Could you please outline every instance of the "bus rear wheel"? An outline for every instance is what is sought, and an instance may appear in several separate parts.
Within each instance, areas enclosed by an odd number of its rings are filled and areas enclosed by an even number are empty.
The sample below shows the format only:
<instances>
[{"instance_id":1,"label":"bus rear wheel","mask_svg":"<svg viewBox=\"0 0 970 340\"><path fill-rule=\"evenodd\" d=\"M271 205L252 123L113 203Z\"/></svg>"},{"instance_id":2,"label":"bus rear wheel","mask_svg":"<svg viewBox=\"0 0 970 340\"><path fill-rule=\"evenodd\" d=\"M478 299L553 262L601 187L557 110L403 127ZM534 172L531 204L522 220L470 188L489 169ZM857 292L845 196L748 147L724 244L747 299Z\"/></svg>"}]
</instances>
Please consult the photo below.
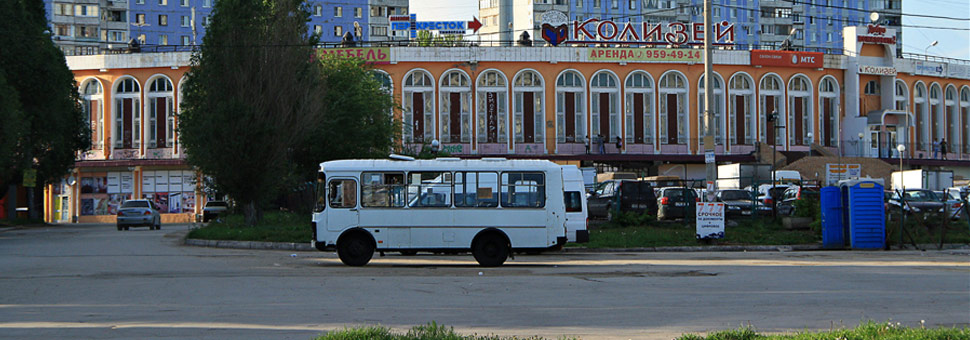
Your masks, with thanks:
<instances>
[{"instance_id":1,"label":"bus rear wheel","mask_svg":"<svg viewBox=\"0 0 970 340\"><path fill-rule=\"evenodd\" d=\"M479 236L473 243L472 252L475 259L481 266L488 267L493 267L500 266L505 262L508 257L510 249L508 241L503 237L495 233L487 233Z\"/></svg>"},{"instance_id":2,"label":"bus rear wheel","mask_svg":"<svg viewBox=\"0 0 970 340\"><path fill-rule=\"evenodd\" d=\"M340 259L345 265L354 266L363 266L367 264L373 256L375 249L374 245L366 236L359 233L355 233L345 236L340 239L337 244L337 252Z\"/></svg>"}]
</instances>

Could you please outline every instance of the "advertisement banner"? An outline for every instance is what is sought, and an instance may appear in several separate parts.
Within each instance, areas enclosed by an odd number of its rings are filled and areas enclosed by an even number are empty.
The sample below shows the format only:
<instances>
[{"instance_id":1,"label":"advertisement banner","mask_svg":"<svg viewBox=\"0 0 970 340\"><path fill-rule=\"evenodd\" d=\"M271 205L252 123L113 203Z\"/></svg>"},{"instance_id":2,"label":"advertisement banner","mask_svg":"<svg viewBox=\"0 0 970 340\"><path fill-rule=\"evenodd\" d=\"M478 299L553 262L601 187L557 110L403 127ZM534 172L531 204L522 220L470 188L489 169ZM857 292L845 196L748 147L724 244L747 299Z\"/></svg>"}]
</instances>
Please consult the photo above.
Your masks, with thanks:
<instances>
[{"instance_id":1,"label":"advertisement banner","mask_svg":"<svg viewBox=\"0 0 970 340\"><path fill-rule=\"evenodd\" d=\"M953 78L966 79L970 79L970 65L948 64L947 71L947 77Z\"/></svg>"},{"instance_id":2,"label":"advertisement banner","mask_svg":"<svg viewBox=\"0 0 970 340\"><path fill-rule=\"evenodd\" d=\"M706 238L715 239L724 238L725 232L725 207L724 203L716 203L698 202L696 206L696 239L702 239Z\"/></svg>"},{"instance_id":3,"label":"advertisement banner","mask_svg":"<svg viewBox=\"0 0 970 340\"><path fill-rule=\"evenodd\" d=\"M132 194L134 186L133 182L133 174L129 172L121 173L121 183L120 187L121 189L121 193Z\"/></svg>"},{"instance_id":4,"label":"advertisement banner","mask_svg":"<svg viewBox=\"0 0 970 340\"><path fill-rule=\"evenodd\" d=\"M142 171L142 193L148 193L155 192L155 171Z\"/></svg>"},{"instance_id":5,"label":"advertisement banner","mask_svg":"<svg viewBox=\"0 0 970 340\"><path fill-rule=\"evenodd\" d=\"M197 178L196 180L195 172L191 171L183 171L182 174L183 179L182 182L182 190L188 192L194 192L196 188L196 184Z\"/></svg>"},{"instance_id":6,"label":"advertisement banner","mask_svg":"<svg viewBox=\"0 0 970 340\"><path fill-rule=\"evenodd\" d=\"M107 192L110 194L115 194L120 193L121 173L117 172L109 172L107 179Z\"/></svg>"},{"instance_id":7,"label":"advertisement banner","mask_svg":"<svg viewBox=\"0 0 970 340\"><path fill-rule=\"evenodd\" d=\"M155 192L160 193L169 192L168 183L169 179L168 178L168 171L155 171Z\"/></svg>"},{"instance_id":8,"label":"advertisement banner","mask_svg":"<svg viewBox=\"0 0 970 340\"><path fill-rule=\"evenodd\" d=\"M701 50L695 49L675 49L653 48L591 48L589 54L589 61L596 61L631 62L685 62L703 62L703 55Z\"/></svg>"},{"instance_id":9,"label":"advertisement banner","mask_svg":"<svg viewBox=\"0 0 970 340\"><path fill-rule=\"evenodd\" d=\"M169 192L183 191L182 179L183 179L182 175L182 171L177 170L175 171L169 171L168 178L169 178L168 189Z\"/></svg>"},{"instance_id":10,"label":"advertisement banner","mask_svg":"<svg viewBox=\"0 0 970 340\"><path fill-rule=\"evenodd\" d=\"M326 48L318 49L319 56L328 55L335 55L341 57L349 57L362 59L366 62L376 64L389 64L390 60L389 53L391 48L385 47L350 47L346 48Z\"/></svg>"},{"instance_id":11,"label":"advertisement banner","mask_svg":"<svg viewBox=\"0 0 970 340\"><path fill-rule=\"evenodd\" d=\"M945 67L946 65L942 63L923 61L916 61L914 68L914 73L918 75L927 75L931 76L942 77L946 74Z\"/></svg>"},{"instance_id":12,"label":"advertisement banner","mask_svg":"<svg viewBox=\"0 0 970 340\"><path fill-rule=\"evenodd\" d=\"M794 67L805 68L823 68L823 62L824 54L819 52L776 51L766 50L751 50L751 65L766 66Z\"/></svg>"},{"instance_id":13,"label":"advertisement banner","mask_svg":"<svg viewBox=\"0 0 970 340\"><path fill-rule=\"evenodd\" d=\"M836 185L839 180L858 178L861 177L861 164L848 164L826 163L826 185L829 186Z\"/></svg>"}]
</instances>

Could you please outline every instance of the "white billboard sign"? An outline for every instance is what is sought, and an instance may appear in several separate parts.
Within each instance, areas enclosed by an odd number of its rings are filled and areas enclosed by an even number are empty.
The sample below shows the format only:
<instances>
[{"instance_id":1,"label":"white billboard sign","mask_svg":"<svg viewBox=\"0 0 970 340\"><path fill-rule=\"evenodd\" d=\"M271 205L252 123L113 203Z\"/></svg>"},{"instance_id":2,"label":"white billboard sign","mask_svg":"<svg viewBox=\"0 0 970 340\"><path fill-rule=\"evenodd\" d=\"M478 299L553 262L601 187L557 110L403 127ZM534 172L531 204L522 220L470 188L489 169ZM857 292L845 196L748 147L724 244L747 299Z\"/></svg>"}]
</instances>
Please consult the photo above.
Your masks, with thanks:
<instances>
[{"instance_id":1,"label":"white billboard sign","mask_svg":"<svg viewBox=\"0 0 970 340\"><path fill-rule=\"evenodd\" d=\"M861 178L861 164L848 164L826 163L826 185L828 186L837 185L839 180L858 178Z\"/></svg>"}]
</instances>

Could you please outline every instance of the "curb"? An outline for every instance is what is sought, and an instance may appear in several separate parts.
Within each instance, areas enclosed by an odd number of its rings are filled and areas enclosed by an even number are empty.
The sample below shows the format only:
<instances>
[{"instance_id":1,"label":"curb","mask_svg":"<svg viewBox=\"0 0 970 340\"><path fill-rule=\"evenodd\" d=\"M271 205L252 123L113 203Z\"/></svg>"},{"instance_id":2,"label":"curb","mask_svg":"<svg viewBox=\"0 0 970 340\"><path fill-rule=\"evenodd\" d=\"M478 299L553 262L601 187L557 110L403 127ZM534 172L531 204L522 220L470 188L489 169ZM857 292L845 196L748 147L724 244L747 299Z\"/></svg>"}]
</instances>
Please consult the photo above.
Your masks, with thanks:
<instances>
[{"instance_id":1,"label":"curb","mask_svg":"<svg viewBox=\"0 0 970 340\"><path fill-rule=\"evenodd\" d=\"M575 253L602 253L625 252L729 252L752 251L762 251L760 252L775 251L783 252L790 251L806 251L827 250L820 244L808 244L804 245L757 245L747 246L739 245L707 246L658 247L628 248L563 248L562 252Z\"/></svg>"},{"instance_id":2,"label":"curb","mask_svg":"<svg viewBox=\"0 0 970 340\"><path fill-rule=\"evenodd\" d=\"M563 248L560 252L569 253L605 253L628 252L702 252L733 251L802 251L825 250L821 245L811 245L769 246L702 246L668 247L624 248L602 248L598 249L582 248ZM318 251L308 243L263 242L251 241L207 240L185 238L184 245L217 248L242 249L271 250L312 251Z\"/></svg>"},{"instance_id":3,"label":"curb","mask_svg":"<svg viewBox=\"0 0 970 340\"><path fill-rule=\"evenodd\" d=\"M819 251L826 250L853 250L851 249L826 249L820 244L805 244L803 245L752 245L748 246L738 245L706 246L660 247L625 248L562 248L561 253L610 253L633 252L757 252ZM306 251L318 251L308 243L267 242L247 241L209 240L185 238L184 244L190 246L235 249L273 250ZM943 250L970 249L970 246L963 244L945 244ZM920 245L923 250L936 250L937 245ZM902 250L914 250L909 246ZM901 250L896 248L892 250Z\"/></svg>"},{"instance_id":4,"label":"curb","mask_svg":"<svg viewBox=\"0 0 970 340\"><path fill-rule=\"evenodd\" d=\"M308 243L267 242L249 241L210 240L196 239L185 238L184 245L218 248L243 249L270 250L310 251L315 251L317 250Z\"/></svg>"}]
</instances>

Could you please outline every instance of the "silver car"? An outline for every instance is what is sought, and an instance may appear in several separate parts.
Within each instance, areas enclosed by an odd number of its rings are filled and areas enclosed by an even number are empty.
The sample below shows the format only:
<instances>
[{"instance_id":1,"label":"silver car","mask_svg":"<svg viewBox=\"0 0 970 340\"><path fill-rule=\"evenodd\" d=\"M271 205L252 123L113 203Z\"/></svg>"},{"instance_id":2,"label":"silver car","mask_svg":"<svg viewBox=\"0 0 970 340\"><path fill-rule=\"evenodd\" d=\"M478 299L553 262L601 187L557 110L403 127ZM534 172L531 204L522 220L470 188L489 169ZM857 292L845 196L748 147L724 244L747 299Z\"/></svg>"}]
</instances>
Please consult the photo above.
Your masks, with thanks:
<instances>
[{"instance_id":1,"label":"silver car","mask_svg":"<svg viewBox=\"0 0 970 340\"><path fill-rule=\"evenodd\" d=\"M160 214L157 208L152 201L143 199L137 200L129 200L124 202L117 213L117 230L128 230L132 226L147 226L152 230L156 230L160 229L161 223Z\"/></svg>"}]
</instances>

